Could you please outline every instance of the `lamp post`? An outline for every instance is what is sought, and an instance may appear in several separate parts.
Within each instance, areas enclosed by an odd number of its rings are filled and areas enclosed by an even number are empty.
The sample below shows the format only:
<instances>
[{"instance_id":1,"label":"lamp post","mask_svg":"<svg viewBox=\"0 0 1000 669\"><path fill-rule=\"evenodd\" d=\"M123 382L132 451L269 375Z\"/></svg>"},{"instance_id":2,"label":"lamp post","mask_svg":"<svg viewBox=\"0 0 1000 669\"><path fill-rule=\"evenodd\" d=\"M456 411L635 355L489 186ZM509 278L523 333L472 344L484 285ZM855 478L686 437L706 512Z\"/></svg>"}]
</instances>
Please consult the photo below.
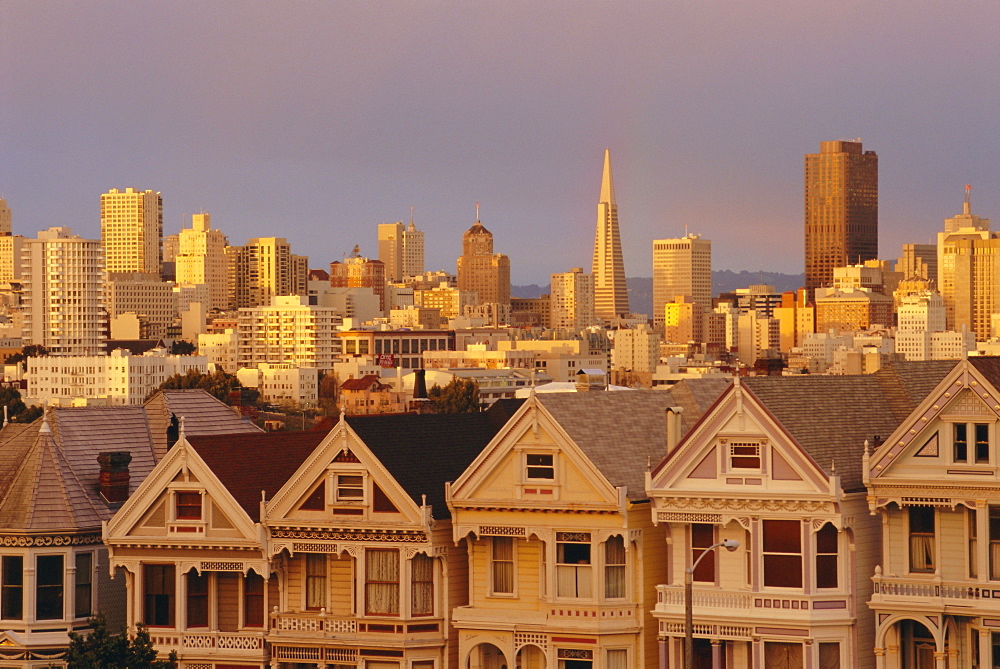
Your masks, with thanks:
<instances>
[{"instance_id":1,"label":"lamp post","mask_svg":"<svg viewBox=\"0 0 1000 669\"><path fill-rule=\"evenodd\" d=\"M693 573L699 563L705 556L716 548L723 547L731 552L736 550L740 544L739 540L727 539L704 549L689 567L685 569L685 588L684 592L685 600L685 668L694 669L693 650L693 608L692 599Z\"/></svg>"}]
</instances>

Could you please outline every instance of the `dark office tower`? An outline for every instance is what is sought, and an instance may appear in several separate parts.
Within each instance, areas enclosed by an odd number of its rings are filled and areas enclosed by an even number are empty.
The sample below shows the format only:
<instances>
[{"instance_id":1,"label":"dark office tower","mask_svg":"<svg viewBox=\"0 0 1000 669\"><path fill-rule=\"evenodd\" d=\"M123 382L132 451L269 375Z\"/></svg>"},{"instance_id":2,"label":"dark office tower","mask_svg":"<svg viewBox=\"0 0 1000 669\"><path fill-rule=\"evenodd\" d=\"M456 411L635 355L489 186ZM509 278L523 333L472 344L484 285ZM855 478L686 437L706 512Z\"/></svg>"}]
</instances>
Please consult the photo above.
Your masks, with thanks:
<instances>
[{"instance_id":1,"label":"dark office tower","mask_svg":"<svg viewBox=\"0 0 1000 669\"><path fill-rule=\"evenodd\" d=\"M805 155L805 281L811 295L815 288L832 285L834 268L856 264L878 257L878 157L874 151L863 151L861 141L822 141L819 153Z\"/></svg>"}]
</instances>

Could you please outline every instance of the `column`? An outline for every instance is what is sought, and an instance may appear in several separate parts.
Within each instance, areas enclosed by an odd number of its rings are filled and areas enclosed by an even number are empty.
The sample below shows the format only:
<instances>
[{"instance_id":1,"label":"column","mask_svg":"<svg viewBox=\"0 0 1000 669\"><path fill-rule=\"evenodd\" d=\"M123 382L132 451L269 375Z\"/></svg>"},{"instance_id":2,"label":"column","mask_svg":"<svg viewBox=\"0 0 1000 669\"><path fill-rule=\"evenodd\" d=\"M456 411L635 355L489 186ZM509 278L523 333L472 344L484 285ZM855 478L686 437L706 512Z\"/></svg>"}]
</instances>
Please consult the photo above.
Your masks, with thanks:
<instances>
[{"instance_id":1,"label":"column","mask_svg":"<svg viewBox=\"0 0 1000 669\"><path fill-rule=\"evenodd\" d=\"M669 669L669 638L667 639L660 638L658 641L659 663L659 669Z\"/></svg>"},{"instance_id":2,"label":"column","mask_svg":"<svg viewBox=\"0 0 1000 669\"><path fill-rule=\"evenodd\" d=\"M711 640L711 647L712 665L713 669L724 669L722 663L722 641L715 639Z\"/></svg>"},{"instance_id":3,"label":"column","mask_svg":"<svg viewBox=\"0 0 1000 669\"><path fill-rule=\"evenodd\" d=\"M979 667L988 667L992 666L990 657L991 645L991 634L990 630L984 629L978 629L978 646L977 650L979 659L978 664Z\"/></svg>"},{"instance_id":4,"label":"column","mask_svg":"<svg viewBox=\"0 0 1000 669\"><path fill-rule=\"evenodd\" d=\"M947 652L935 651L934 654L935 665L935 669L947 669Z\"/></svg>"},{"instance_id":5,"label":"column","mask_svg":"<svg viewBox=\"0 0 1000 669\"><path fill-rule=\"evenodd\" d=\"M886 652L884 648L874 647L875 665L876 669L886 669L886 657L885 659Z\"/></svg>"},{"instance_id":6,"label":"column","mask_svg":"<svg viewBox=\"0 0 1000 669\"><path fill-rule=\"evenodd\" d=\"M31 623L36 621L36 574L35 561L36 557L30 550L24 557L23 600L24 612L24 619L25 623Z\"/></svg>"},{"instance_id":7,"label":"column","mask_svg":"<svg viewBox=\"0 0 1000 669\"><path fill-rule=\"evenodd\" d=\"M976 526L977 544L976 548L977 576L979 582L985 584L989 579L991 567L990 560L990 539L989 516L989 507L985 500L976 500L975 506L976 512Z\"/></svg>"}]
</instances>

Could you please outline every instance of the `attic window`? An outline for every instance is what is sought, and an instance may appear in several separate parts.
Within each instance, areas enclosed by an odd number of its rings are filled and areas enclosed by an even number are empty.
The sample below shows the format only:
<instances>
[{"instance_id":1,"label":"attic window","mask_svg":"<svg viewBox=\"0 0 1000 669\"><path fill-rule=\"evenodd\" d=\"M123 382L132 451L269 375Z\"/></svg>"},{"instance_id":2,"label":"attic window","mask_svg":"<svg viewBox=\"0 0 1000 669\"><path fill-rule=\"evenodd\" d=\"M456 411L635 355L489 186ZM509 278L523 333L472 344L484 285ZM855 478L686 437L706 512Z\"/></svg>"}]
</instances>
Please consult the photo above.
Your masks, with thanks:
<instances>
[{"instance_id":1,"label":"attic window","mask_svg":"<svg viewBox=\"0 0 1000 669\"><path fill-rule=\"evenodd\" d=\"M542 480L554 480L554 456L550 454L527 453L526 456L526 476L529 479Z\"/></svg>"},{"instance_id":2,"label":"attic window","mask_svg":"<svg viewBox=\"0 0 1000 669\"><path fill-rule=\"evenodd\" d=\"M730 469L734 470L738 469L759 471L761 468L761 452L760 445L755 443L732 443L730 446Z\"/></svg>"},{"instance_id":3,"label":"attic window","mask_svg":"<svg viewBox=\"0 0 1000 669\"><path fill-rule=\"evenodd\" d=\"M361 475L350 475L342 474L336 476L336 500L339 502L358 502L364 500L364 477Z\"/></svg>"},{"instance_id":4,"label":"attic window","mask_svg":"<svg viewBox=\"0 0 1000 669\"><path fill-rule=\"evenodd\" d=\"M200 520L202 517L202 497L200 493L196 492L177 492L175 497L176 503L176 519L181 520Z\"/></svg>"}]
</instances>

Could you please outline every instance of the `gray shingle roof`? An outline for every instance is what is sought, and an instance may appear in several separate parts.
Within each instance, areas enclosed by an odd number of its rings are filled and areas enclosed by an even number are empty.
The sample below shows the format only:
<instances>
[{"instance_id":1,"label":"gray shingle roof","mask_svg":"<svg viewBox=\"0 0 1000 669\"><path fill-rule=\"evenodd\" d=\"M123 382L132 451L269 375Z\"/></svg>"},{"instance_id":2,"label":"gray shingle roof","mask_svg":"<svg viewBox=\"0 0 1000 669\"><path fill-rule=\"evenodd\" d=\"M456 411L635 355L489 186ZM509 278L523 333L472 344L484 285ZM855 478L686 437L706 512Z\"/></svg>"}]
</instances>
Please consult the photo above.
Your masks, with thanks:
<instances>
[{"instance_id":1,"label":"gray shingle roof","mask_svg":"<svg viewBox=\"0 0 1000 669\"><path fill-rule=\"evenodd\" d=\"M157 460L162 459L168 450L167 431L170 425L172 415L184 418L185 434L190 435L201 435L247 433L259 433L263 431L252 423L244 420L230 407L203 389L183 389L181 390L164 390L151 397L144 405L149 418L149 424Z\"/></svg>"},{"instance_id":2,"label":"gray shingle roof","mask_svg":"<svg viewBox=\"0 0 1000 669\"><path fill-rule=\"evenodd\" d=\"M681 381L669 390L639 390L628 392L599 392L538 394L537 398L613 486L626 486L629 499L646 499L644 473L662 460L667 454L666 407L682 406L682 431L686 434L731 381L726 379L702 379Z\"/></svg>"}]
</instances>

